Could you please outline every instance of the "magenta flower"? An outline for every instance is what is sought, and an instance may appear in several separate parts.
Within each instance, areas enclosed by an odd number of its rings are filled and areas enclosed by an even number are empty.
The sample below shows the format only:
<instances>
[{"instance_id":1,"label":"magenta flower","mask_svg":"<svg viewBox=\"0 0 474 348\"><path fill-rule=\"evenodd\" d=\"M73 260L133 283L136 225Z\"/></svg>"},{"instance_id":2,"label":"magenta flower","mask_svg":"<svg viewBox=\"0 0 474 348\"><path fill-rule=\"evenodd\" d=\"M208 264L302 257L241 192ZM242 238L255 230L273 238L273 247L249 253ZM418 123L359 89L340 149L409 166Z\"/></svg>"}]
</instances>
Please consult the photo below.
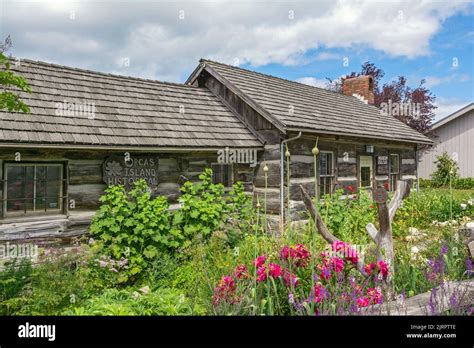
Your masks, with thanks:
<instances>
[{"instance_id":1,"label":"magenta flower","mask_svg":"<svg viewBox=\"0 0 474 348\"><path fill-rule=\"evenodd\" d=\"M377 266L376 264L372 262L372 263L369 264L364 267L366 273L370 276L373 270L374 270L378 267Z\"/></svg>"},{"instance_id":2,"label":"magenta flower","mask_svg":"<svg viewBox=\"0 0 474 348\"><path fill-rule=\"evenodd\" d=\"M280 252L280 257L284 260L290 261L295 263L296 267L305 267L309 261L310 255L309 251L302 244L298 244L294 247L284 246Z\"/></svg>"},{"instance_id":3,"label":"magenta flower","mask_svg":"<svg viewBox=\"0 0 474 348\"><path fill-rule=\"evenodd\" d=\"M337 257L333 257L332 259L331 257L331 262L333 270L337 273L340 273L344 268L344 261L341 259Z\"/></svg>"},{"instance_id":4,"label":"magenta flower","mask_svg":"<svg viewBox=\"0 0 474 348\"><path fill-rule=\"evenodd\" d=\"M383 274L382 275L384 278L387 277L388 273L389 273L388 266L383 260L380 260L379 262L378 260L379 272Z\"/></svg>"},{"instance_id":5,"label":"magenta flower","mask_svg":"<svg viewBox=\"0 0 474 348\"><path fill-rule=\"evenodd\" d=\"M380 291L378 289L374 288L370 288L368 289L367 290L367 294L371 303L374 304L378 304L382 303L382 295Z\"/></svg>"},{"instance_id":6,"label":"magenta flower","mask_svg":"<svg viewBox=\"0 0 474 348\"><path fill-rule=\"evenodd\" d=\"M232 276L223 276L217 285L214 290L213 303L216 305L223 301L227 302L232 304L238 302L238 298L235 294L236 287L235 282Z\"/></svg>"},{"instance_id":7,"label":"magenta flower","mask_svg":"<svg viewBox=\"0 0 474 348\"><path fill-rule=\"evenodd\" d=\"M262 256L258 256L253 262L254 265L258 268L263 265L264 265L264 264L266 260L266 256L264 255L260 255Z\"/></svg>"},{"instance_id":8,"label":"magenta flower","mask_svg":"<svg viewBox=\"0 0 474 348\"><path fill-rule=\"evenodd\" d=\"M357 300L357 305L359 308L364 307L365 307L369 306L370 302L368 298L366 297L359 297Z\"/></svg>"},{"instance_id":9,"label":"magenta flower","mask_svg":"<svg viewBox=\"0 0 474 348\"><path fill-rule=\"evenodd\" d=\"M247 279L249 276L248 270L246 266L243 264L241 264L237 266L234 271L234 274L237 279Z\"/></svg>"},{"instance_id":10,"label":"magenta flower","mask_svg":"<svg viewBox=\"0 0 474 348\"><path fill-rule=\"evenodd\" d=\"M266 266L263 263L257 270L257 280L258 282L262 282L266 280L267 278Z\"/></svg>"},{"instance_id":11,"label":"magenta flower","mask_svg":"<svg viewBox=\"0 0 474 348\"><path fill-rule=\"evenodd\" d=\"M282 275L282 271L281 267L277 264L273 263L270 263L268 267L269 267L269 274L271 277L276 278L280 277Z\"/></svg>"},{"instance_id":12,"label":"magenta flower","mask_svg":"<svg viewBox=\"0 0 474 348\"><path fill-rule=\"evenodd\" d=\"M357 265L358 259L357 251L353 248L349 244L342 241L336 240L332 245L332 250L336 253L342 258L346 261L350 262Z\"/></svg>"},{"instance_id":13,"label":"magenta flower","mask_svg":"<svg viewBox=\"0 0 474 348\"><path fill-rule=\"evenodd\" d=\"M299 283L299 282L296 276L292 273L290 275L290 273L286 268L283 272L283 278L287 287L293 286L297 286Z\"/></svg>"}]
</instances>

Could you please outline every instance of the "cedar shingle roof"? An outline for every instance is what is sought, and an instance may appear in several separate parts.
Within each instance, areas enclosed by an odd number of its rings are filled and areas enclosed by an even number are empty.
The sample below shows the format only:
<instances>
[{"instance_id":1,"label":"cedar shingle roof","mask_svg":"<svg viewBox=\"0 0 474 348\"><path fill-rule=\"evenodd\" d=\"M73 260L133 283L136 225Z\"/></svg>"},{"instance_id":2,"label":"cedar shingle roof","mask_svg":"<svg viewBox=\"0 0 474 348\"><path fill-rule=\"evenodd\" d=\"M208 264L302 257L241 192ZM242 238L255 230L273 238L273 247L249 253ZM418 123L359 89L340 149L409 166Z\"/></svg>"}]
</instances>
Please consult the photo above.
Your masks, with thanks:
<instances>
[{"instance_id":1,"label":"cedar shingle roof","mask_svg":"<svg viewBox=\"0 0 474 348\"><path fill-rule=\"evenodd\" d=\"M315 131L325 133L374 138L421 143L431 143L431 140L392 116L385 116L381 114L379 109L372 105L368 105L353 97L291 81L208 60L201 59L205 69L222 77L261 107L273 117L276 124L283 125L284 129L293 129ZM289 112L292 107L293 114Z\"/></svg>"},{"instance_id":2,"label":"cedar shingle roof","mask_svg":"<svg viewBox=\"0 0 474 348\"><path fill-rule=\"evenodd\" d=\"M225 105L207 89L180 84L168 83L101 73L27 60L21 60L19 67L12 63L11 69L26 78L32 89L32 94L20 93L20 97L30 108L31 114L0 112L0 143L37 143L67 146L72 144L79 145L142 147L200 147L204 148L231 147L262 147L261 143ZM87 114L77 114L73 116L62 116L57 114L57 104L65 101L82 105L95 104L95 118L89 119Z\"/></svg>"}]
</instances>

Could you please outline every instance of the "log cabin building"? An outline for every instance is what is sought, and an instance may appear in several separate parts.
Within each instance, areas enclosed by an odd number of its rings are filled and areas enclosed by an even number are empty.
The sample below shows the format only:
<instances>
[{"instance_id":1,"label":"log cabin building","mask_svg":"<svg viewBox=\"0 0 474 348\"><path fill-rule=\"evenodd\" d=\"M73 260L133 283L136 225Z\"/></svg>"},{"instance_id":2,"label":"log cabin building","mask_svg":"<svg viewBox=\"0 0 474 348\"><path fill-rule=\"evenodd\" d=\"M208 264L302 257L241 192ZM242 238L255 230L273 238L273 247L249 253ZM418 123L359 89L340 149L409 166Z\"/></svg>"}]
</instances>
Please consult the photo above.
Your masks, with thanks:
<instances>
[{"instance_id":1,"label":"log cabin building","mask_svg":"<svg viewBox=\"0 0 474 348\"><path fill-rule=\"evenodd\" d=\"M394 188L398 180L417 180L417 150L419 145L430 144L430 140L393 117L384 115L373 104L373 83L369 75L345 80L342 94L203 59L184 84L169 83L95 72L23 59L19 64L12 64L12 70L26 78L32 89L32 94L20 93L20 97L30 108L30 114L0 112L0 233L11 231L33 231L45 222L58 221L58 231L64 231L71 226L76 216L84 216L86 224L98 206L100 196L108 184L123 184L128 186L140 177L146 179L155 193L166 195L172 204L178 201L181 184L187 180L198 180L199 173L208 166L214 170L214 181L229 187L236 181L242 181L248 191L258 195L264 192L264 162L268 168L267 207L269 213L282 215L286 210L287 175L284 155L287 145L290 153L290 213L295 219L303 206L298 188L301 184L314 196L314 167L312 149L317 138L319 151L318 172L319 194L332 193L337 187L348 191L382 185ZM38 224L26 230L17 227L28 220Z\"/></svg>"}]
</instances>

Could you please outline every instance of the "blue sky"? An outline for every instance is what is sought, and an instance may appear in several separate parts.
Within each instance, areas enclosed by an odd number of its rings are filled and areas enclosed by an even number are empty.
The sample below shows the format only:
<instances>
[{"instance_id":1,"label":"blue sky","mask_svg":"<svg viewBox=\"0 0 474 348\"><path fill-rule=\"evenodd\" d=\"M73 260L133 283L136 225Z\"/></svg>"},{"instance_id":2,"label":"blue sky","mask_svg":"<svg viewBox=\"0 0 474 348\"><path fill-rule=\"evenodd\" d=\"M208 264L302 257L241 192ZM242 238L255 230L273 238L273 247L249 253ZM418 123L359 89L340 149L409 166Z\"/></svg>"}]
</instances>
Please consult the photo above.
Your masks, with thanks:
<instances>
[{"instance_id":1,"label":"blue sky","mask_svg":"<svg viewBox=\"0 0 474 348\"><path fill-rule=\"evenodd\" d=\"M93 70L182 83L203 57L318 86L324 86L326 77L337 78L352 71L358 71L362 62L371 61L386 72L385 82L403 74L414 88L423 78L437 98L437 118L445 116L474 100L474 7L472 1L372 0L337 1L329 0L311 1L229 0L145 1L1 0L0 5L0 38L10 34L14 45L9 53L17 57L39 60Z\"/></svg>"}]
</instances>

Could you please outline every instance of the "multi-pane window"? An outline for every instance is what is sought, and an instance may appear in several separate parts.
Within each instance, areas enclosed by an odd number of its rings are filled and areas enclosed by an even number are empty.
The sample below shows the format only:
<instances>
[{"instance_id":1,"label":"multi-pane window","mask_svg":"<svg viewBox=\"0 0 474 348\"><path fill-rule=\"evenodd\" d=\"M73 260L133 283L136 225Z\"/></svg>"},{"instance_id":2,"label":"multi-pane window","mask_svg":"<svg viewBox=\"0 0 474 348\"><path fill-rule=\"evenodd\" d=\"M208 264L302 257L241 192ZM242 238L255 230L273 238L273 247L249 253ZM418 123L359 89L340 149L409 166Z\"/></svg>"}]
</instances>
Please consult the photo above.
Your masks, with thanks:
<instances>
[{"instance_id":1,"label":"multi-pane window","mask_svg":"<svg viewBox=\"0 0 474 348\"><path fill-rule=\"evenodd\" d=\"M333 152L321 151L319 155L319 195L321 196L325 194L332 194L334 179L334 161Z\"/></svg>"},{"instance_id":2,"label":"multi-pane window","mask_svg":"<svg viewBox=\"0 0 474 348\"><path fill-rule=\"evenodd\" d=\"M4 197L4 210L7 215L17 215L26 214L60 212L62 208L61 200L62 196L62 164L5 164Z\"/></svg>"},{"instance_id":3,"label":"multi-pane window","mask_svg":"<svg viewBox=\"0 0 474 348\"><path fill-rule=\"evenodd\" d=\"M399 155L397 154L390 154L390 190L396 190L397 183L399 172Z\"/></svg>"},{"instance_id":4,"label":"multi-pane window","mask_svg":"<svg viewBox=\"0 0 474 348\"><path fill-rule=\"evenodd\" d=\"M211 166L213 173L213 183L216 184L222 184L226 187L228 187L232 186L232 165L230 164L212 164Z\"/></svg>"}]
</instances>

